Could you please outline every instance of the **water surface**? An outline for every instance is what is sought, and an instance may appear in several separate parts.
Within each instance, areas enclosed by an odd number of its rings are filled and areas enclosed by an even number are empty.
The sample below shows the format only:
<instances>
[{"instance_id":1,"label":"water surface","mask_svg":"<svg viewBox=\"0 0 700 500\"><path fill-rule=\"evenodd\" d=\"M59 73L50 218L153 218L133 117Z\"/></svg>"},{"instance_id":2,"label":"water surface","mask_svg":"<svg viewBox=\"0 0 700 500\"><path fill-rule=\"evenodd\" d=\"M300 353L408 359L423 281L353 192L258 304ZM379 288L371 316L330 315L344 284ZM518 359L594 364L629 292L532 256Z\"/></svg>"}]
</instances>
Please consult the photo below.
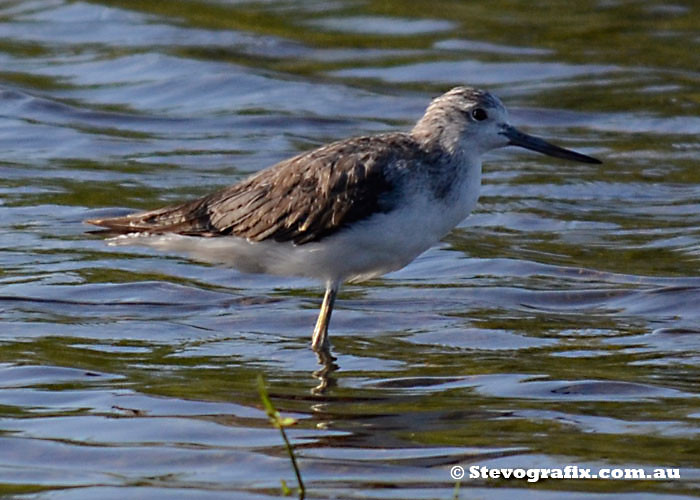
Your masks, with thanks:
<instances>
[{"instance_id":1,"label":"water surface","mask_svg":"<svg viewBox=\"0 0 700 500\"><path fill-rule=\"evenodd\" d=\"M553 1L533 7L507 2L194 1L160 2L37 0L3 2L0 11L0 496L41 499L144 498L278 498L282 478L293 487L294 477L278 431L269 425L255 386L258 373L266 377L274 405L299 423L289 430L310 498L454 499L450 467L631 467L680 469L681 479L665 481L462 479L458 498L689 498L697 495L700 478L700 384L700 143L700 11L694 2ZM322 293L318 284L304 280L247 275L140 248L111 247L87 232L83 219L164 205L203 194L305 149L352 135L410 128L432 97L459 83L487 87L502 97L518 127L605 160L602 165L572 164L518 150L495 152L488 160L478 210L438 246L401 271L341 290L330 334L338 366L325 394L313 394L318 366L308 342Z\"/></svg>"}]
</instances>

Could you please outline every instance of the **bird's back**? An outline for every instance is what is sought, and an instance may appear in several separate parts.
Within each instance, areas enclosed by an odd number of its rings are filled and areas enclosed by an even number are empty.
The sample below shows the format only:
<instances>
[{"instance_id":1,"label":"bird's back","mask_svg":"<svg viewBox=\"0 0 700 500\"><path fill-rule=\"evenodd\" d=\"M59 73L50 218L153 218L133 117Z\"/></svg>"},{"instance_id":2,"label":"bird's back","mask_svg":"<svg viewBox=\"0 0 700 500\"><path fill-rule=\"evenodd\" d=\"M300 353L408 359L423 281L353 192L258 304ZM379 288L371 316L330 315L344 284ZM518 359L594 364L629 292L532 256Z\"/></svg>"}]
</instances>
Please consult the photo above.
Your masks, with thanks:
<instances>
[{"instance_id":1,"label":"bird's back","mask_svg":"<svg viewBox=\"0 0 700 500\"><path fill-rule=\"evenodd\" d=\"M198 199L182 204L116 218L94 219L87 222L104 227L112 234L141 233L157 234L170 233L202 237L237 236L255 242L269 240L281 242L290 241L299 244L317 241L373 214L391 211L397 204L396 190L406 174L426 164L427 153L408 134L394 133L354 138L330 144L283 161L240 182Z\"/></svg>"}]
</instances>

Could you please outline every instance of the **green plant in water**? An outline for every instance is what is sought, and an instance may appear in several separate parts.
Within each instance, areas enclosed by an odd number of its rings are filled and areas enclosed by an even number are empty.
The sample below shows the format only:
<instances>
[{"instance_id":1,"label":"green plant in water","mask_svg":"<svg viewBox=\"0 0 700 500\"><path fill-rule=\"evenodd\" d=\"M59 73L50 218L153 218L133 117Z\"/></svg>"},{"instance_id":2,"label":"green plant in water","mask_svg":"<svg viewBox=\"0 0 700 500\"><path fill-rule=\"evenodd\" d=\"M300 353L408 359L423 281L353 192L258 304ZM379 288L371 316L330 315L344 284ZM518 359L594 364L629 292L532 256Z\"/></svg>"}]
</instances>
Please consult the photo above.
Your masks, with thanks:
<instances>
[{"instance_id":1,"label":"green plant in water","mask_svg":"<svg viewBox=\"0 0 700 500\"><path fill-rule=\"evenodd\" d=\"M263 376L259 374L257 380L259 394L267 415L272 425L279 429L286 447L287 452L289 456L297 479L299 491L299 499L302 500L305 498L305 488L293 449L288 439L284 428L296 424L296 419L289 417L283 418L273 405L269 398ZM282 491L284 495L290 495L292 492L284 480L281 480Z\"/></svg>"}]
</instances>

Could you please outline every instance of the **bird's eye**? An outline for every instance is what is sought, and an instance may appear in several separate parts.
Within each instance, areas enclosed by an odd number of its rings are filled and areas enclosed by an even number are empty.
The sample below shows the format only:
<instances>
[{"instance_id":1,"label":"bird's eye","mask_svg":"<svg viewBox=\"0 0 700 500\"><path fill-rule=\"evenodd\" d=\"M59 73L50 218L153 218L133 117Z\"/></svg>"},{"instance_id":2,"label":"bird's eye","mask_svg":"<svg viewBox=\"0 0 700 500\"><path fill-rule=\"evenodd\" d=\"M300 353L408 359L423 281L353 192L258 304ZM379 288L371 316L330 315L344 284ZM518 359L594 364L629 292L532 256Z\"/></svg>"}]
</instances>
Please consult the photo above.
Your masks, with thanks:
<instances>
[{"instance_id":1,"label":"bird's eye","mask_svg":"<svg viewBox=\"0 0 700 500\"><path fill-rule=\"evenodd\" d=\"M471 111L471 116L474 120L479 121L487 120L488 116L485 110L481 108L476 108Z\"/></svg>"}]
</instances>

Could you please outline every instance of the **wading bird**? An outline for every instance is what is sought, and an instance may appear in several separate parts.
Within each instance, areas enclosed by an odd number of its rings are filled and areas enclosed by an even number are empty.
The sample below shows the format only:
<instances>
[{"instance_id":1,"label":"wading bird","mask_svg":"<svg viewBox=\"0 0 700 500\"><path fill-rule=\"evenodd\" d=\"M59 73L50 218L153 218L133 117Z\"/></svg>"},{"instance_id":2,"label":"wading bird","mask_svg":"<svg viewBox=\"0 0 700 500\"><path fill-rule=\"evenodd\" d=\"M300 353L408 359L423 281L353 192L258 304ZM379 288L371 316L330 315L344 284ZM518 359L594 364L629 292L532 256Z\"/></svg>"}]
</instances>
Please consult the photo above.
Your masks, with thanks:
<instances>
[{"instance_id":1,"label":"wading bird","mask_svg":"<svg viewBox=\"0 0 700 500\"><path fill-rule=\"evenodd\" d=\"M186 203L120 217L88 220L92 224L105 227L110 235L120 235L118 243L149 245L161 249L187 252L195 259L226 264L245 272L307 277L325 281L326 291L312 337L312 349L329 353L328 327L338 289L344 281L360 281L402 268L441 239L471 212L477 202L482 176L482 156L490 150L507 146L517 146L555 157L587 163L601 163L597 159L559 147L519 131L510 124L507 111L499 99L488 92L468 87L456 87L433 100L423 115L410 132L398 132L352 138L332 143L283 161L231 186Z\"/></svg>"}]
</instances>

